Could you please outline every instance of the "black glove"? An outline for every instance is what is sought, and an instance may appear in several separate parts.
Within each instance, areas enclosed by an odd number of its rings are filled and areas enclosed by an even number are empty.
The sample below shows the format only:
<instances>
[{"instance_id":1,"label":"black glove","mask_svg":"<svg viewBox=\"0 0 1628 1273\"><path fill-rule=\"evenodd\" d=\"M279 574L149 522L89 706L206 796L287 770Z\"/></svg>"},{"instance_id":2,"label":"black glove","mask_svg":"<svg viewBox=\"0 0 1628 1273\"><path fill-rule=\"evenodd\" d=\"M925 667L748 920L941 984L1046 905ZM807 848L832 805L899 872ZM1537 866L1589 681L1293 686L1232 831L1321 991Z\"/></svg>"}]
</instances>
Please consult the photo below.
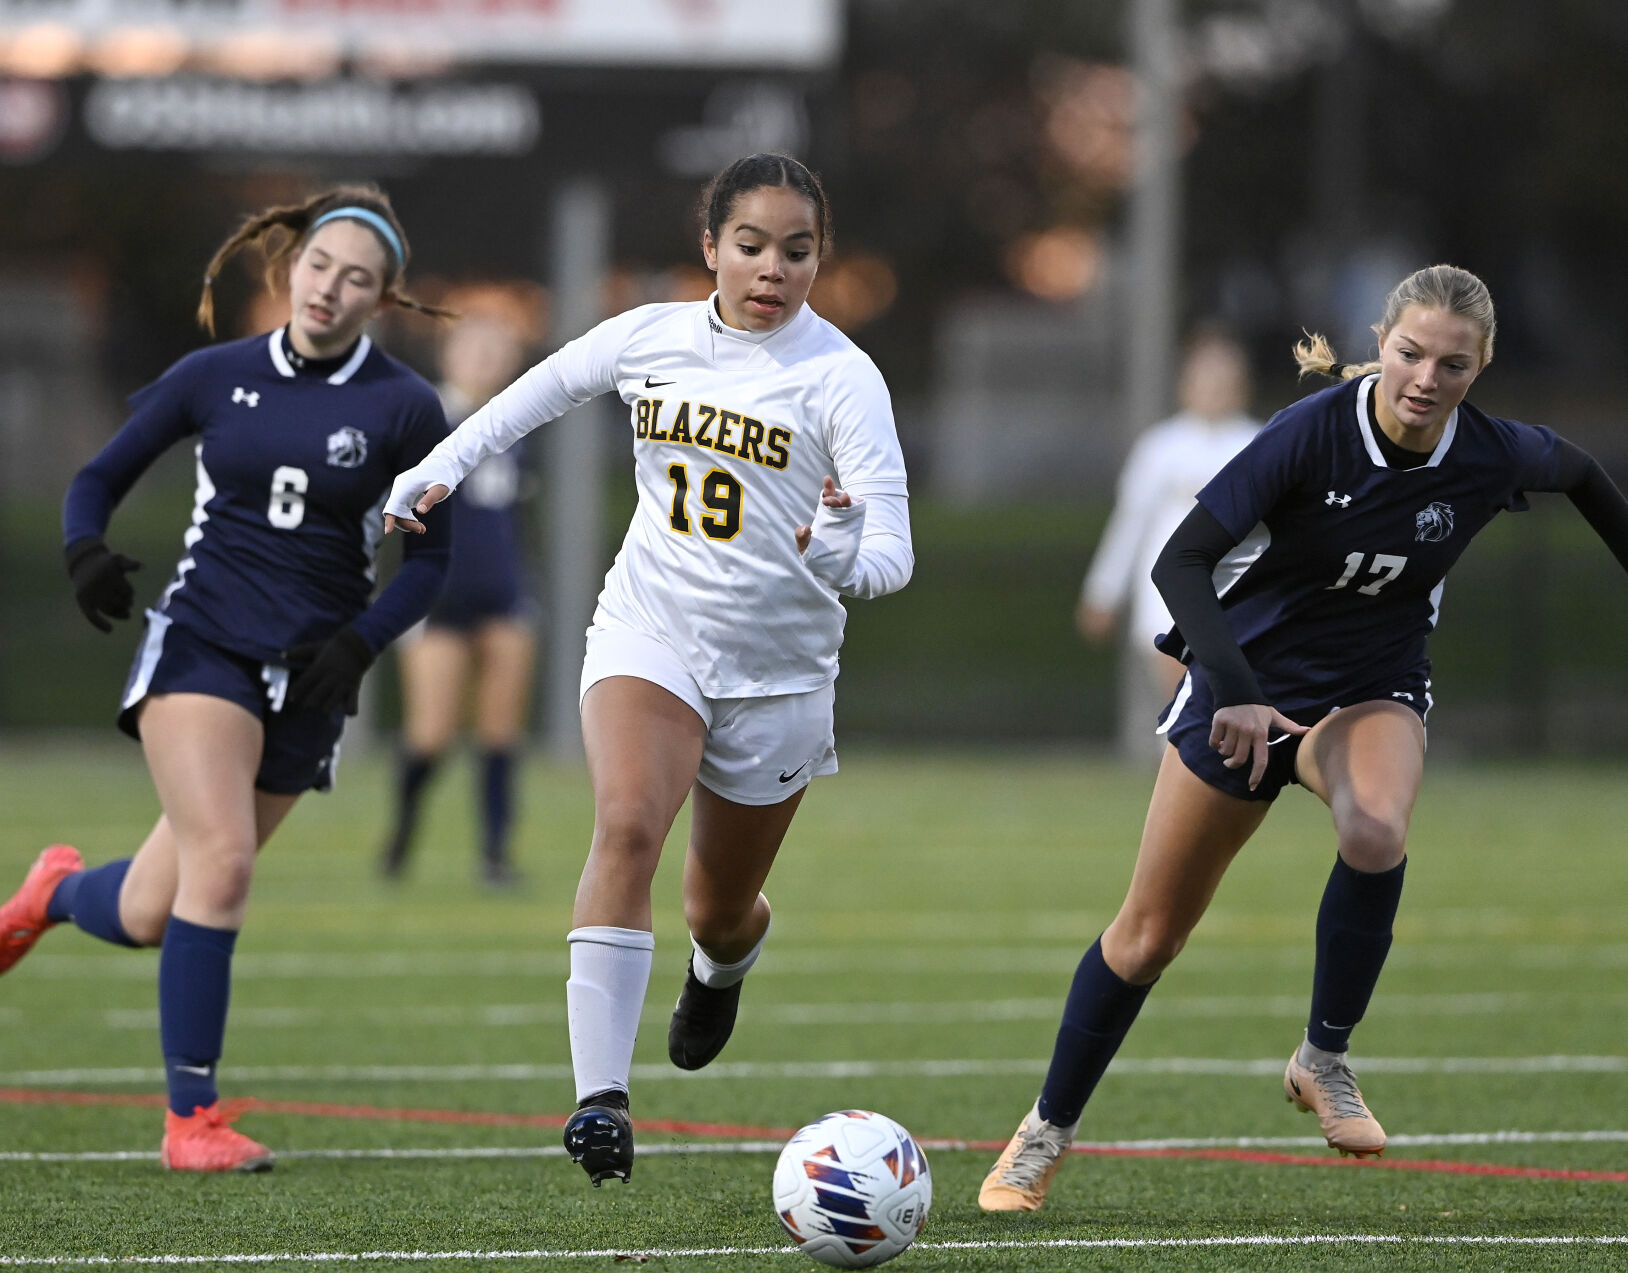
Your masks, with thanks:
<instances>
[{"instance_id":1,"label":"black glove","mask_svg":"<svg viewBox=\"0 0 1628 1273\"><path fill-rule=\"evenodd\" d=\"M375 654L364 639L351 626L344 626L325 642L301 643L283 652L292 676L284 700L284 711L307 712L327 715L342 709L346 715L355 715L359 708L359 687L364 674L374 660Z\"/></svg>"},{"instance_id":2,"label":"black glove","mask_svg":"<svg viewBox=\"0 0 1628 1273\"><path fill-rule=\"evenodd\" d=\"M108 618L123 620L130 618L135 593L126 575L140 568L140 563L122 554L112 553L100 538L79 540L65 549L65 561L79 607L87 619L104 633L113 631Z\"/></svg>"}]
</instances>

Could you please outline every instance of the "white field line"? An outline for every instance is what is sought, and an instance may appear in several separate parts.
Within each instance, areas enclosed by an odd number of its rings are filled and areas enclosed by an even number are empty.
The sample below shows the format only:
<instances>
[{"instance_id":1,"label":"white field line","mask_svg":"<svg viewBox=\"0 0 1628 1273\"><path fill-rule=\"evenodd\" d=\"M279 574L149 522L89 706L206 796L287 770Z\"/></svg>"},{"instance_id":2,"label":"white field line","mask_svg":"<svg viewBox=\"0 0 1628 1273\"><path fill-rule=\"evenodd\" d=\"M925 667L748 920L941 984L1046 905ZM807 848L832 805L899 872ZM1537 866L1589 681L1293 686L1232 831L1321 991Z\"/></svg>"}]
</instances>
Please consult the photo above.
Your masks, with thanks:
<instances>
[{"instance_id":1,"label":"white field line","mask_svg":"<svg viewBox=\"0 0 1628 1273\"><path fill-rule=\"evenodd\" d=\"M566 1156L562 1145L500 1146L278 1150L279 1160L460 1160L549 1158ZM1628 1143L1628 1130L1525 1132L1508 1130L1483 1133L1418 1134L1389 1137L1389 1146L1414 1148L1552 1144ZM1077 1150L1121 1151L1233 1149L1324 1150L1327 1144L1322 1137L1241 1137L1237 1138L1170 1138L1099 1142L1077 1142ZM676 1156L718 1154L767 1155L781 1152L781 1141L749 1140L728 1142L639 1142L640 1156ZM0 1163L154 1162L159 1157L155 1150L125 1151L0 1151ZM936 1152L969 1150L968 1141L921 1138L922 1148Z\"/></svg>"},{"instance_id":2,"label":"white field line","mask_svg":"<svg viewBox=\"0 0 1628 1273\"><path fill-rule=\"evenodd\" d=\"M396 1027L518 1028L562 1023L566 1016L563 995L558 1002L530 1003L412 1005L372 1008L285 1006L238 1007L231 1016L232 1030L279 1030L377 1024ZM832 1025L943 1025L1026 1020L1054 1021L1061 1014L1061 996L986 1000L753 1004L749 1016L752 1023L790 1027L822 1027ZM1534 992L1386 995L1375 1007L1371 1016L1493 1016L1556 1007L1571 1000L1596 1012L1628 1010L1628 994ZM1308 998L1302 995L1152 996L1140 1013L1142 1019L1297 1019L1305 1016ZM109 1009L101 1015L105 1028L117 1030L155 1030L159 1022L155 1008ZM647 1003L642 1020L665 1023L671 1010L664 1002Z\"/></svg>"},{"instance_id":3,"label":"white field line","mask_svg":"<svg viewBox=\"0 0 1628 1273\"><path fill-rule=\"evenodd\" d=\"M65 1256L0 1256L0 1267L50 1267L297 1263L384 1262L693 1258L711 1258L745 1255L792 1255L798 1249L789 1244L778 1246L644 1249L632 1248L603 1248L587 1250L483 1250L237 1253L186 1256L172 1255L75 1257ZM1427 1236L1374 1234L1286 1235L1264 1234L1194 1238L1000 1240L916 1243L913 1249L925 1251L978 1251L1288 1247L1295 1248L1379 1245L1398 1247L1602 1247L1628 1244L1628 1235L1495 1236L1491 1235Z\"/></svg>"},{"instance_id":4,"label":"white field line","mask_svg":"<svg viewBox=\"0 0 1628 1273\"><path fill-rule=\"evenodd\" d=\"M918 1079L1045 1074L1047 1059L1027 1057L1012 1059L948 1059L714 1063L701 1071L681 1071L665 1063L634 1064L630 1078L639 1082L678 1081L887 1078ZM229 1070L232 1083L281 1082L555 1082L573 1078L569 1064L504 1064L424 1065L242 1066ZM1527 1074L1628 1073L1628 1055L1550 1055L1522 1057L1360 1057L1353 1067L1363 1074ZM1283 1058L1239 1059L1167 1057L1115 1059L1111 1073L1120 1077L1186 1075L1253 1077L1281 1074ZM155 1066L0 1071L0 1086L96 1086L163 1083L163 1072Z\"/></svg>"},{"instance_id":5,"label":"white field line","mask_svg":"<svg viewBox=\"0 0 1628 1273\"><path fill-rule=\"evenodd\" d=\"M1085 933L1078 945L1047 944L1001 947L973 946L947 932L942 945L927 940L900 948L853 944L815 949L779 944L753 969L753 977L846 975L873 972L884 965L890 975L995 975L1072 973L1091 938ZM449 951L423 948L393 951L244 952L233 959L233 980L341 980L515 977L565 978L570 970L565 950ZM1386 959L1388 968L1485 968L1492 959L1500 966L1549 970L1628 969L1628 942L1512 945L1467 940L1450 944L1398 944ZM107 949L84 954L32 953L26 975L49 980L153 980L155 955ZM1310 927L1305 942L1256 950L1209 946L1191 951L1179 967L1188 975L1229 974L1268 967L1310 971Z\"/></svg>"}]
</instances>

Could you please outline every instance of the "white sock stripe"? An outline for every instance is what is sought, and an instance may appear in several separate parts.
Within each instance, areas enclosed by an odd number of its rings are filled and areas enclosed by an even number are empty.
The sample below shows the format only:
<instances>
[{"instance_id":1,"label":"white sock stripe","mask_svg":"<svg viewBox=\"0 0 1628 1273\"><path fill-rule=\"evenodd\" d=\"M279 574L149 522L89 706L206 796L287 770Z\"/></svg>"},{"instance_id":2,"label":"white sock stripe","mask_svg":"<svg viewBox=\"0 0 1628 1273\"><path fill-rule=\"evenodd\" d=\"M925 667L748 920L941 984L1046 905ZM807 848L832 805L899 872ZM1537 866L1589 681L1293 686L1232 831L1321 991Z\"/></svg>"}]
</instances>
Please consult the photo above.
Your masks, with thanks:
<instances>
[{"instance_id":1,"label":"white sock stripe","mask_svg":"<svg viewBox=\"0 0 1628 1273\"><path fill-rule=\"evenodd\" d=\"M566 937L568 944L584 943L632 950L653 951L655 944L653 932L608 926L586 926L571 930Z\"/></svg>"},{"instance_id":2,"label":"white sock stripe","mask_svg":"<svg viewBox=\"0 0 1628 1273\"><path fill-rule=\"evenodd\" d=\"M728 964L719 963L708 955L692 935L691 940L695 974L702 984L711 988L720 989L736 984L743 980L762 953L768 934L767 928L764 935L741 960Z\"/></svg>"}]
</instances>

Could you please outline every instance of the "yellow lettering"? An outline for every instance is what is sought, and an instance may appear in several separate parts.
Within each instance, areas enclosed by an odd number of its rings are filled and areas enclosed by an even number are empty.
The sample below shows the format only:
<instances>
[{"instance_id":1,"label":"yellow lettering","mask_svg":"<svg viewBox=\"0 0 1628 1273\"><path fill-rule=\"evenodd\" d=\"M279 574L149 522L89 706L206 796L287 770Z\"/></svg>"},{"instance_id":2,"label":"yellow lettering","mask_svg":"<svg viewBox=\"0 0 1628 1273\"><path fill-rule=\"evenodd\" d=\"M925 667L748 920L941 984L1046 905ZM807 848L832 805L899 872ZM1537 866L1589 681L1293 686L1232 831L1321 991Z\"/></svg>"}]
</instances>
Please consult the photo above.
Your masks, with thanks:
<instances>
[{"instance_id":1,"label":"yellow lettering","mask_svg":"<svg viewBox=\"0 0 1628 1273\"><path fill-rule=\"evenodd\" d=\"M765 433L765 427L761 421L750 417L742 417L742 436L738 451L739 456L762 466L765 462L759 448Z\"/></svg>"},{"instance_id":2,"label":"yellow lettering","mask_svg":"<svg viewBox=\"0 0 1628 1273\"><path fill-rule=\"evenodd\" d=\"M769 428L765 445L769 455L763 462L766 467L784 471L789 461L789 446L791 439L790 431L780 425Z\"/></svg>"},{"instance_id":3,"label":"yellow lettering","mask_svg":"<svg viewBox=\"0 0 1628 1273\"><path fill-rule=\"evenodd\" d=\"M719 411L715 407L705 404L697 404L696 413L700 421L695 433L695 445L713 449L717 443L711 434L711 428L717 417Z\"/></svg>"},{"instance_id":4,"label":"yellow lettering","mask_svg":"<svg viewBox=\"0 0 1628 1273\"><path fill-rule=\"evenodd\" d=\"M715 446L715 450L727 454L737 454L736 446L730 439L730 432L732 425L737 424L742 420L740 413L726 410L719 413L720 435Z\"/></svg>"},{"instance_id":5,"label":"yellow lettering","mask_svg":"<svg viewBox=\"0 0 1628 1273\"><path fill-rule=\"evenodd\" d=\"M690 405L687 400L681 403L669 430L668 437L672 442L693 445L693 439L689 428Z\"/></svg>"},{"instance_id":6,"label":"yellow lettering","mask_svg":"<svg viewBox=\"0 0 1628 1273\"><path fill-rule=\"evenodd\" d=\"M635 404L636 438L643 439L648 438L650 427L650 413L651 401L647 399L639 399Z\"/></svg>"},{"instance_id":7,"label":"yellow lettering","mask_svg":"<svg viewBox=\"0 0 1628 1273\"><path fill-rule=\"evenodd\" d=\"M669 435L659 429L659 420L664 404L664 400L651 400L649 439L653 441L664 441L669 440Z\"/></svg>"}]
</instances>

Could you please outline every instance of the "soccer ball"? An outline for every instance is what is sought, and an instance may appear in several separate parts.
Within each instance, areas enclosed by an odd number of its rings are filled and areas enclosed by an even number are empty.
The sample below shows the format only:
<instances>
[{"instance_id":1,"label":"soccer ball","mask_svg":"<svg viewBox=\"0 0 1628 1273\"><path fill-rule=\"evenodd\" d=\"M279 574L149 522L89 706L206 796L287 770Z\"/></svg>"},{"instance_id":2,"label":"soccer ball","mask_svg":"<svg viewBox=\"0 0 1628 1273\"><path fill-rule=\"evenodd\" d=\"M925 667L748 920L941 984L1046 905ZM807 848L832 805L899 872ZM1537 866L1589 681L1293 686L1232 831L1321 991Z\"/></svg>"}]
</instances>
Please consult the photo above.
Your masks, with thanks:
<instances>
[{"instance_id":1,"label":"soccer ball","mask_svg":"<svg viewBox=\"0 0 1628 1273\"><path fill-rule=\"evenodd\" d=\"M774 1171L773 1200L780 1221L804 1253L824 1264L844 1268L862 1268L879 1264L905 1251L922 1231L931 1203L931 1178L924 1154L910 1134L891 1119L873 1112L849 1110L829 1114L798 1131L781 1151Z\"/></svg>"}]
</instances>

